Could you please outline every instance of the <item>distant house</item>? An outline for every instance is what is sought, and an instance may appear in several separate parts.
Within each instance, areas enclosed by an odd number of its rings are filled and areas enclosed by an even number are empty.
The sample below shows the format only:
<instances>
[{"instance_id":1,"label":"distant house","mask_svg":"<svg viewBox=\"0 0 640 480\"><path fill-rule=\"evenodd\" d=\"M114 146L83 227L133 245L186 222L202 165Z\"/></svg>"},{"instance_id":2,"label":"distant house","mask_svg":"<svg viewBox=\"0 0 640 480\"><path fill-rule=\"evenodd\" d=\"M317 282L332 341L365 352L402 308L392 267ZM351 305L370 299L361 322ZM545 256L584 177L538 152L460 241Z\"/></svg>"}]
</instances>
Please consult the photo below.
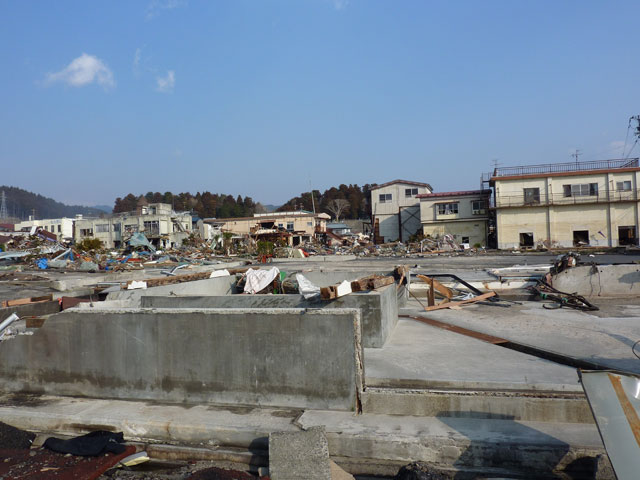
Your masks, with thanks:
<instances>
[{"instance_id":1,"label":"distant house","mask_svg":"<svg viewBox=\"0 0 640 480\"><path fill-rule=\"evenodd\" d=\"M418 195L431 193L433 190L430 184L403 180L393 180L394 181L371 187L372 225L376 243L388 242L398 240L403 242L408 241L410 236L415 234L421 229L420 210L420 203Z\"/></svg>"},{"instance_id":2,"label":"distant house","mask_svg":"<svg viewBox=\"0 0 640 480\"><path fill-rule=\"evenodd\" d=\"M9 223L0 223L0 232L13 232L15 228L15 224Z\"/></svg>"},{"instance_id":3,"label":"distant house","mask_svg":"<svg viewBox=\"0 0 640 480\"><path fill-rule=\"evenodd\" d=\"M344 223L327 223L326 228L329 231L337 235L350 235L351 233L351 227Z\"/></svg>"},{"instance_id":4,"label":"distant house","mask_svg":"<svg viewBox=\"0 0 640 480\"><path fill-rule=\"evenodd\" d=\"M423 235L435 238L448 234L453 236L456 243L461 243L473 245L478 243L486 247L488 227L490 190L473 190L471 191L464 191L429 193L418 195L420 202L420 213Z\"/></svg>"},{"instance_id":5,"label":"distant house","mask_svg":"<svg viewBox=\"0 0 640 480\"><path fill-rule=\"evenodd\" d=\"M64 218L50 219L41 219L37 220L30 218L29 220L23 221L15 225L16 230L21 231L28 231L32 229L32 227L38 227L54 235L59 241L72 239L74 234L74 218L62 217Z\"/></svg>"},{"instance_id":6,"label":"distant house","mask_svg":"<svg viewBox=\"0 0 640 480\"><path fill-rule=\"evenodd\" d=\"M75 221L75 239L80 241L86 238L96 238L101 240L106 248L119 248L133 233L142 232L155 247L160 248L178 246L192 233L192 218L189 212L175 212L170 204L160 203L152 203L150 204L139 204L136 211L116 214L103 218L80 218Z\"/></svg>"},{"instance_id":7,"label":"distant house","mask_svg":"<svg viewBox=\"0 0 640 480\"><path fill-rule=\"evenodd\" d=\"M204 223L212 226L218 231L231 233L235 235L249 235L266 238L273 235L285 238L290 245L298 245L310 240L317 234L326 232L326 226L330 216L324 213L315 214L304 210L298 211L255 214L251 217L242 217L211 219L204 219Z\"/></svg>"}]
</instances>

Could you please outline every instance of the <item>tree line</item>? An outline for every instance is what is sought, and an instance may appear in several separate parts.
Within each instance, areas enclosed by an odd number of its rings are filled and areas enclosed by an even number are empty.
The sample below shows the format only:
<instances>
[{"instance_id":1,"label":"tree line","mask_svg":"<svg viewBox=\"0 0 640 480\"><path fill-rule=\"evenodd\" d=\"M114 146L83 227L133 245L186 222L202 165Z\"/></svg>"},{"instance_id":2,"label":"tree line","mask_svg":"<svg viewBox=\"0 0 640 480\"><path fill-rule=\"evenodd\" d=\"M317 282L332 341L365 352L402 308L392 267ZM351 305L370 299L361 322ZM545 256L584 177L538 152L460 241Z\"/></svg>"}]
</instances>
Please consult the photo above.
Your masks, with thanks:
<instances>
[{"instance_id":1,"label":"tree line","mask_svg":"<svg viewBox=\"0 0 640 480\"><path fill-rule=\"evenodd\" d=\"M352 185L341 184L339 187L332 187L321 193L319 190L313 190L313 197L311 192L305 192L293 198L277 209L277 211L287 211L301 209L313 211L314 207L316 212L324 212L330 214L333 218L346 219L366 219L371 218L370 191L376 184L366 184L361 187L356 184Z\"/></svg>"},{"instance_id":2,"label":"tree line","mask_svg":"<svg viewBox=\"0 0 640 480\"><path fill-rule=\"evenodd\" d=\"M266 211L260 203L255 203L249 195L243 198L240 194L235 199L232 195L220 194L214 194L210 192L198 192L194 195L188 192L176 194L169 192L148 192L144 195L137 196L131 193L122 198L118 197L115 201L113 212L118 213L134 211L139 207L152 203L164 203L172 205L174 211L188 211L196 213L200 218L220 218L243 217Z\"/></svg>"},{"instance_id":3,"label":"tree line","mask_svg":"<svg viewBox=\"0 0 640 480\"><path fill-rule=\"evenodd\" d=\"M122 198L118 197L115 201L113 212L118 213L134 211L140 206L152 203L164 203L172 205L174 211L192 211L202 218L252 217L254 213L266 213L265 207L248 196L243 197L205 192L193 194L186 192L175 194L168 192L149 192L144 195L137 196L131 193ZM362 186L342 184L338 187L332 187L322 192L316 189L312 192L304 192L288 201L275 211L286 211L304 210L328 213L334 218L345 219L359 219L370 218L371 213L370 196L370 190L375 184Z\"/></svg>"}]
</instances>

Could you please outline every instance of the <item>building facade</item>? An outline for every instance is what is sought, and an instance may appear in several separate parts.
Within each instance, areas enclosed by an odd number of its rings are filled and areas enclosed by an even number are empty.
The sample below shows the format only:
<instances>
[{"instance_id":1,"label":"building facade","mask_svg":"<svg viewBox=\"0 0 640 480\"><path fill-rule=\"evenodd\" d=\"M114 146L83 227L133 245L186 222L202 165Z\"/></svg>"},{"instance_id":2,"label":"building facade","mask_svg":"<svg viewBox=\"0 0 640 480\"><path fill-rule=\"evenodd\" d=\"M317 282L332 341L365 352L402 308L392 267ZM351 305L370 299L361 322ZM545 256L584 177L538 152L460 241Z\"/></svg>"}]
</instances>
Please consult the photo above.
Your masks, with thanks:
<instances>
[{"instance_id":1,"label":"building facade","mask_svg":"<svg viewBox=\"0 0 640 480\"><path fill-rule=\"evenodd\" d=\"M474 190L468 191L431 193L417 195L420 201L420 216L423 234L432 238L438 238L447 234L452 235L456 243L463 244L486 246L488 227L490 190Z\"/></svg>"},{"instance_id":2,"label":"building facade","mask_svg":"<svg viewBox=\"0 0 640 480\"><path fill-rule=\"evenodd\" d=\"M640 167L636 159L612 160L498 168L491 175L490 183L494 190L494 203L496 219L498 249L587 246L610 247L638 244L638 220Z\"/></svg>"},{"instance_id":3,"label":"building facade","mask_svg":"<svg viewBox=\"0 0 640 480\"><path fill-rule=\"evenodd\" d=\"M422 183L403 180L395 180L371 188L372 226L376 243L384 243L398 240L404 242L408 241L409 237L421 231L420 206L419 195L431 193L433 189L428 183Z\"/></svg>"},{"instance_id":4,"label":"building facade","mask_svg":"<svg viewBox=\"0 0 640 480\"><path fill-rule=\"evenodd\" d=\"M176 247L181 245L183 240L192 232L192 218L190 213L186 212L178 213L174 212L170 204L155 203L138 207L135 212L121 213L102 218L87 218L77 219L75 223L75 237L78 242L86 238L95 238L101 240L106 248L119 248L135 233L142 232L156 248Z\"/></svg>"},{"instance_id":5,"label":"building facade","mask_svg":"<svg viewBox=\"0 0 640 480\"><path fill-rule=\"evenodd\" d=\"M294 211L290 212L280 212L256 214L252 217L244 217L213 219L205 219L204 223L211 225L222 232L228 232L238 236L250 235L257 236L280 232L285 232L290 245L297 245L310 240L317 234L326 233L327 220L331 217L324 213L315 214L307 211Z\"/></svg>"},{"instance_id":6,"label":"building facade","mask_svg":"<svg viewBox=\"0 0 640 480\"><path fill-rule=\"evenodd\" d=\"M74 233L74 221L77 219L64 217L63 218L34 220L32 219L18 223L15 226L16 231L29 230L33 227L41 227L46 231L55 234L57 237L58 241L69 241L73 239ZM82 218L81 214L75 218Z\"/></svg>"}]
</instances>

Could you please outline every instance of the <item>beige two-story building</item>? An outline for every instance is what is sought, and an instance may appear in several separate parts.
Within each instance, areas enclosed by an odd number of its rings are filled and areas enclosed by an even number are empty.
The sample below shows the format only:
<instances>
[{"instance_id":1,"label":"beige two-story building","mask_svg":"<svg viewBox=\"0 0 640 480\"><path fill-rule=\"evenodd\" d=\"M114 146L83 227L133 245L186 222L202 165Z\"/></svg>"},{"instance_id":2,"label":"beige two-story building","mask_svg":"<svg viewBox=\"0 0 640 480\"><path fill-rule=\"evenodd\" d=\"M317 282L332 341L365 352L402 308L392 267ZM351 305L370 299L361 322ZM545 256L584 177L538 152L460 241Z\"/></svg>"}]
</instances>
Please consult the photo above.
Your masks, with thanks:
<instances>
[{"instance_id":1,"label":"beige two-story building","mask_svg":"<svg viewBox=\"0 0 640 480\"><path fill-rule=\"evenodd\" d=\"M402 180L396 180L371 187L372 225L376 243L381 243L399 240L403 242L408 241L409 237L419 232L421 228L419 195L430 193L434 190L428 183L424 183Z\"/></svg>"},{"instance_id":2,"label":"beige two-story building","mask_svg":"<svg viewBox=\"0 0 640 480\"><path fill-rule=\"evenodd\" d=\"M490 190L474 190L470 191L442 192L417 195L420 201L420 215L423 234L432 238L439 238L447 234L453 236L456 243L474 245L486 246L488 226Z\"/></svg>"},{"instance_id":3,"label":"beige two-story building","mask_svg":"<svg viewBox=\"0 0 640 480\"><path fill-rule=\"evenodd\" d=\"M609 160L497 168L492 173L490 183L494 190L494 200L498 245L498 249L587 246L608 247L638 244L638 216L639 200L638 193L640 174L638 158L619 160Z\"/></svg>"}]
</instances>

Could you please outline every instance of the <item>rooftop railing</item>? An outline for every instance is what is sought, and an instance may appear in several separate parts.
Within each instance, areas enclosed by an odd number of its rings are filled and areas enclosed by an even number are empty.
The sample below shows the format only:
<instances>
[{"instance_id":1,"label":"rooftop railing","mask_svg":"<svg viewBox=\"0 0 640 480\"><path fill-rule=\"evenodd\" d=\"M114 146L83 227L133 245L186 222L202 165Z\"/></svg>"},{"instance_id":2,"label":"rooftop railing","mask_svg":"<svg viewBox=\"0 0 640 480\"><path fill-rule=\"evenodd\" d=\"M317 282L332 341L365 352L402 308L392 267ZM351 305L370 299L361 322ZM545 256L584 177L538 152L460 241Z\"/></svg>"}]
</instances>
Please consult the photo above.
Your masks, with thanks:
<instances>
[{"instance_id":1,"label":"rooftop railing","mask_svg":"<svg viewBox=\"0 0 640 480\"><path fill-rule=\"evenodd\" d=\"M502 167L494 169L492 177L501 177L525 175L557 173L578 172L593 170L606 170L626 168L633 168L639 166L639 158L629 158L627 159L597 160L593 161L572 162L549 164L531 165L508 167Z\"/></svg>"},{"instance_id":2,"label":"rooftop railing","mask_svg":"<svg viewBox=\"0 0 640 480\"><path fill-rule=\"evenodd\" d=\"M502 195L498 193L494 206L493 198L491 208L495 207L499 208L510 207L560 205L603 203L610 203L636 201L640 198L640 190L612 190L608 192L603 190L594 195L578 195L566 196L562 193L555 193L547 196L542 192L537 196L519 194L511 195Z\"/></svg>"}]
</instances>

